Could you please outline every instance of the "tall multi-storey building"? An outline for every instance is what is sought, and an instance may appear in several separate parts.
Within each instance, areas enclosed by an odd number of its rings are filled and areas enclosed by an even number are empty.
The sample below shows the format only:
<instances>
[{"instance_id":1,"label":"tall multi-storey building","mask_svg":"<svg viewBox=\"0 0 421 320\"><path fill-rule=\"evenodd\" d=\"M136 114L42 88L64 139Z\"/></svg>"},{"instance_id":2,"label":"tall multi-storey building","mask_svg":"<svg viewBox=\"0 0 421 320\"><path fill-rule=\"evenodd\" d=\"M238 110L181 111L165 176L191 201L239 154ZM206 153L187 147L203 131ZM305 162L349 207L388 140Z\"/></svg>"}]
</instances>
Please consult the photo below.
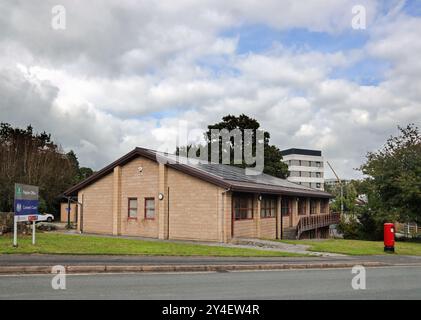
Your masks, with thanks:
<instances>
[{"instance_id":1,"label":"tall multi-storey building","mask_svg":"<svg viewBox=\"0 0 421 320\"><path fill-rule=\"evenodd\" d=\"M321 151L315 150L291 148L281 151L283 157L283 161L287 163L289 168L289 175L288 180L295 183L305 186L321 190L324 190L324 162Z\"/></svg>"}]
</instances>

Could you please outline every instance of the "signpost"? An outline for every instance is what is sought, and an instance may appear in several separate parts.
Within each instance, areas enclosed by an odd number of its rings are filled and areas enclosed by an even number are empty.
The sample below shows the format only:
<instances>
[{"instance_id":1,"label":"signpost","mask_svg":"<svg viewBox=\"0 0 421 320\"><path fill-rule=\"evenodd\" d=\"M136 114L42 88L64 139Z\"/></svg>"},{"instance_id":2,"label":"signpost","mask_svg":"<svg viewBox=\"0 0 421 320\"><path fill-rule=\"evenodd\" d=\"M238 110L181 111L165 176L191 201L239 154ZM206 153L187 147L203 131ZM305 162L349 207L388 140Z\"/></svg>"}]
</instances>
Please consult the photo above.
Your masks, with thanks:
<instances>
[{"instance_id":1,"label":"signpost","mask_svg":"<svg viewBox=\"0 0 421 320\"><path fill-rule=\"evenodd\" d=\"M35 223L38 219L39 192L39 188L35 186L21 184L15 183L15 192L14 209L15 213L14 218L14 235L13 244L16 248L17 244L17 223L20 222L33 221L32 244L35 244Z\"/></svg>"}]
</instances>

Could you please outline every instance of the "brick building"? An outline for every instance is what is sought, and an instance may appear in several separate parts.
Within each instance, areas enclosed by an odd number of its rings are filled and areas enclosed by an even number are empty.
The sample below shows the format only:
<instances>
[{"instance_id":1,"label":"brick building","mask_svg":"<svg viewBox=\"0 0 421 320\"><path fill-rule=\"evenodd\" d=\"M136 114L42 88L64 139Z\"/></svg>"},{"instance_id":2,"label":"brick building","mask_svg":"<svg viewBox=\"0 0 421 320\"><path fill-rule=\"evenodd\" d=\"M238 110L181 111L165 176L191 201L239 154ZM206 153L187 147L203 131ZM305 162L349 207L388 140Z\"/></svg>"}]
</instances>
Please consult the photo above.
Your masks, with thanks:
<instances>
[{"instance_id":1,"label":"brick building","mask_svg":"<svg viewBox=\"0 0 421 320\"><path fill-rule=\"evenodd\" d=\"M225 165L209 163L203 164L192 161L186 162L171 156L165 156L155 151L142 148L137 148L65 192L66 196L71 197L79 203L77 210L78 230L90 233L140 236L163 239L182 239L226 242L235 237L260 238L284 238L327 237L329 225L337 221L337 216L330 214L328 202L331 196L326 192L298 185L288 181L263 174L253 176L247 175L243 169Z\"/></svg>"}]
</instances>

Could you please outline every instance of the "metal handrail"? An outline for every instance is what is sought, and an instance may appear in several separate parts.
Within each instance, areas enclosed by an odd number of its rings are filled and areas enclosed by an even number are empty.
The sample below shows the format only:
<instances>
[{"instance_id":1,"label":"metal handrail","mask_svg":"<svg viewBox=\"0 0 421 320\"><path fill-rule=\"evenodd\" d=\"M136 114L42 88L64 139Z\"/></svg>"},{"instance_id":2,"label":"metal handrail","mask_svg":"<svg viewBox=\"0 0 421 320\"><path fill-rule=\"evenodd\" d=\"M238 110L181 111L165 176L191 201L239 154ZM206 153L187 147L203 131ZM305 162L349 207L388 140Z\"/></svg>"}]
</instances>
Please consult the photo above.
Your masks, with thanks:
<instances>
[{"instance_id":1,"label":"metal handrail","mask_svg":"<svg viewBox=\"0 0 421 320\"><path fill-rule=\"evenodd\" d=\"M334 224L339 223L340 219L340 214L336 213L331 213L333 214L325 214L309 216L301 217L297 225L297 240L303 232L327 226Z\"/></svg>"}]
</instances>

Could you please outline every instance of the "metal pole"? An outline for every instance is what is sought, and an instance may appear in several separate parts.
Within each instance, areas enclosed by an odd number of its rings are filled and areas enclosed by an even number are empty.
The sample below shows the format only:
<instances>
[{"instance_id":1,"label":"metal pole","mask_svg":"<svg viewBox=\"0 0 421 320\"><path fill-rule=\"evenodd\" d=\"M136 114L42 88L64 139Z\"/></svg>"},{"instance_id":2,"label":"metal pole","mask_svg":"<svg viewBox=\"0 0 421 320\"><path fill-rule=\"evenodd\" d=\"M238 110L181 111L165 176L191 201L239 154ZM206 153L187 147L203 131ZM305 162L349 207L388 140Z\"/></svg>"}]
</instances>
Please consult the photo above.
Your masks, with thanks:
<instances>
[{"instance_id":1,"label":"metal pole","mask_svg":"<svg viewBox=\"0 0 421 320\"><path fill-rule=\"evenodd\" d=\"M35 245L35 236L36 228L35 219L33 222L32 238L32 244Z\"/></svg>"},{"instance_id":2,"label":"metal pole","mask_svg":"<svg viewBox=\"0 0 421 320\"><path fill-rule=\"evenodd\" d=\"M70 198L68 198L68 202L67 215L67 227L69 230L71 226L70 217L71 205Z\"/></svg>"},{"instance_id":3,"label":"metal pole","mask_svg":"<svg viewBox=\"0 0 421 320\"><path fill-rule=\"evenodd\" d=\"M340 182L341 192L341 216L343 216L344 207L343 200L343 186L342 182Z\"/></svg>"},{"instance_id":4,"label":"metal pole","mask_svg":"<svg viewBox=\"0 0 421 320\"><path fill-rule=\"evenodd\" d=\"M340 185L341 191L341 200L340 198L341 204L341 215L343 215L344 206L343 203L343 184L341 180L329 162L328 160L327 163L330 168L336 177Z\"/></svg>"},{"instance_id":5,"label":"metal pole","mask_svg":"<svg viewBox=\"0 0 421 320\"><path fill-rule=\"evenodd\" d=\"M14 230L13 245L15 247L17 247L18 243L17 245L17 218L15 214L14 219Z\"/></svg>"}]
</instances>

